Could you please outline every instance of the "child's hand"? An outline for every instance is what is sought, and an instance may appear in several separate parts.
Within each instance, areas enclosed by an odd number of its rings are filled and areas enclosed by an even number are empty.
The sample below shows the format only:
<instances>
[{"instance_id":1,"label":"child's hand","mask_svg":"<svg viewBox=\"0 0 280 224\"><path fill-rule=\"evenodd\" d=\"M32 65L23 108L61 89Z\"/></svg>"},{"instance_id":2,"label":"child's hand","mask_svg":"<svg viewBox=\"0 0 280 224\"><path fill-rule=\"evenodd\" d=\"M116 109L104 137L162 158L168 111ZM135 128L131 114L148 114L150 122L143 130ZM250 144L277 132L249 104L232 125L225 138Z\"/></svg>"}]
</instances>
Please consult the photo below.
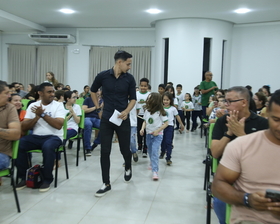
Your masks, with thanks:
<instances>
[{"instance_id":1,"label":"child's hand","mask_svg":"<svg viewBox=\"0 0 280 224\"><path fill-rule=\"evenodd\" d=\"M180 124L180 131L183 132L185 127L184 127L183 123L181 126Z\"/></svg>"},{"instance_id":2,"label":"child's hand","mask_svg":"<svg viewBox=\"0 0 280 224\"><path fill-rule=\"evenodd\" d=\"M140 135L143 136L144 134L144 130L142 128L140 131Z\"/></svg>"},{"instance_id":3,"label":"child's hand","mask_svg":"<svg viewBox=\"0 0 280 224\"><path fill-rule=\"evenodd\" d=\"M159 134L157 130L152 133L154 137L155 136L158 136Z\"/></svg>"}]
</instances>

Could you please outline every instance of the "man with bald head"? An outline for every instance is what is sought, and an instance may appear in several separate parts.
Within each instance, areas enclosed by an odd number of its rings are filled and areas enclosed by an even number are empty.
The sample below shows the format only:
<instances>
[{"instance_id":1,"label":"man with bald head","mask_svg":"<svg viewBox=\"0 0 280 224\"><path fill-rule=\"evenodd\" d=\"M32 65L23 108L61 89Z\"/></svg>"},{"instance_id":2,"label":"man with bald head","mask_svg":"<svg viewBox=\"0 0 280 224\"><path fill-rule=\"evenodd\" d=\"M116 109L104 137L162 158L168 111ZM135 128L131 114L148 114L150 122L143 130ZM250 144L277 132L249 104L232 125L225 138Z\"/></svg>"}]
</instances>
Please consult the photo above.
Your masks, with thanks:
<instances>
[{"instance_id":1,"label":"man with bald head","mask_svg":"<svg viewBox=\"0 0 280 224\"><path fill-rule=\"evenodd\" d=\"M213 96L215 92L218 88L216 83L212 81L213 73L209 71L208 70L205 74L205 80L200 83L200 89L202 94L201 101L203 113L203 117L206 118L206 109L209 103L209 98L212 94Z\"/></svg>"}]
</instances>

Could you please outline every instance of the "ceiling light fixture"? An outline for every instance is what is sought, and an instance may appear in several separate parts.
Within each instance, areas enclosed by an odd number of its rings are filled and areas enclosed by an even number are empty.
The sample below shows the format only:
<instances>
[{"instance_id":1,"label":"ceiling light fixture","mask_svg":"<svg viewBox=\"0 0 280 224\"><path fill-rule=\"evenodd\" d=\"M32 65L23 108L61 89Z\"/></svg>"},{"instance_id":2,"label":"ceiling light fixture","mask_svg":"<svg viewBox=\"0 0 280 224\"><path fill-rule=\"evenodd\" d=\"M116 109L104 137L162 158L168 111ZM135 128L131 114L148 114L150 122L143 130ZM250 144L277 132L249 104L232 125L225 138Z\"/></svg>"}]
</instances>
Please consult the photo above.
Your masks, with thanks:
<instances>
[{"instance_id":1,"label":"ceiling light fixture","mask_svg":"<svg viewBox=\"0 0 280 224\"><path fill-rule=\"evenodd\" d=\"M245 8L241 8L234 11L236 13L242 14L250 12L252 10Z\"/></svg>"},{"instance_id":2,"label":"ceiling light fixture","mask_svg":"<svg viewBox=\"0 0 280 224\"><path fill-rule=\"evenodd\" d=\"M151 14L157 14L163 12L161 10L157 9L150 9L145 11Z\"/></svg>"},{"instance_id":3,"label":"ceiling light fixture","mask_svg":"<svg viewBox=\"0 0 280 224\"><path fill-rule=\"evenodd\" d=\"M66 14L71 14L75 12L74 10L70 9L63 8L65 9L60 9L59 11Z\"/></svg>"}]
</instances>

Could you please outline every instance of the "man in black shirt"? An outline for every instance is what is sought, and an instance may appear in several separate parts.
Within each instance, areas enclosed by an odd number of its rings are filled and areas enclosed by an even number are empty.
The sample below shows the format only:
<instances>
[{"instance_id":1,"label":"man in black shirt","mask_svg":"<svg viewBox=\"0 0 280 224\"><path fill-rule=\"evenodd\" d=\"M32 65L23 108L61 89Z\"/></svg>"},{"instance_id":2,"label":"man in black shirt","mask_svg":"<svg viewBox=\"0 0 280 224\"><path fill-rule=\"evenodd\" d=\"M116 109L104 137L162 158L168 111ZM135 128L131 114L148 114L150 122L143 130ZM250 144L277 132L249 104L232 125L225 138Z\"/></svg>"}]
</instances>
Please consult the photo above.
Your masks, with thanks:
<instances>
[{"instance_id":1,"label":"man in black shirt","mask_svg":"<svg viewBox=\"0 0 280 224\"><path fill-rule=\"evenodd\" d=\"M249 110L250 97L249 92L245 87L237 86L228 89L226 94L225 101L226 108L229 112L229 116L228 114L221 117L216 121L213 131L212 136L211 152L213 157L219 159L221 158L225 148L228 143L237 137L252 133L260 130L264 130L268 128L268 123L267 119L259 116L253 112ZM214 197L214 209L221 224L225 224L225 216L226 204Z\"/></svg>"},{"instance_id":2,"label":"man in black shirt","mask_svg":"<svg viewBox=\"0 0 280 224\"><path fill-rule=\"evenodd\" d=\"M96 193L95 196L100 197L104 195L111 190L109 171L110 173L110 157L112 141L114 130L117 133L121 152L125 161L124 181L129 182L132 176L131 163L130 140L130 129L131 131L129 116L130 110L134 107L136 100L136 84L133 76L128 71L131 67L132 59L132 55L124 51L117 51L114 57L115 63L113 68L102 72L97 75L91 87L91 95L94 105L98 105L97 92L100 87L102 87L102 92L104 104L100 127L101 137L101 165L103 185ZM123 120L120 126L118 126L108 121L116 109L120 113L119 118Z\"/></svg>"}]
</instances>

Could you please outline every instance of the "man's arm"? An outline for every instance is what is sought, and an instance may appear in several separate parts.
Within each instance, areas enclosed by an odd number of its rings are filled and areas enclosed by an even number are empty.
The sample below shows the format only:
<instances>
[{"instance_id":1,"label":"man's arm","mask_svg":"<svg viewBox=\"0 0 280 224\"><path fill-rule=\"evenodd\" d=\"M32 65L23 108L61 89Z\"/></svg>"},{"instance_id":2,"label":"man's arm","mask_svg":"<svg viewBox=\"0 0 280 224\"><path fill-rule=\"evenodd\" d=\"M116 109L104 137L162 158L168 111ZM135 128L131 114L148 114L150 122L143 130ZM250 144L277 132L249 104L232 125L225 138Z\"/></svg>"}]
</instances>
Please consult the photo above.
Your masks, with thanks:
<instances>
[{"instance_id":1,"label":"man's arm","mask_svg":"<svg viewBox=\"0 0 280 224\"><path fill-rule=\"evenodd\" d=\"M18 140L20 138L21 132L21 127L20 122L13 121L15 122L10 122L7 129L1 128L0 129L0 138L8 140Z\"/></svg>"},{"instance_id":2,"label":"man's arm","mask_svg":"<svg viewBox=\"0 0 280 224\"><path fill-rule=\"evenodd\" d=\"M202 89L201 88L201 93L204 94L205 94L217 88L217 86L214 86L206 90Z\"/></svg>"},{"instance_id":3,"label":"man's arm","mask_svg":"<svg viewBox=\"0 0 280 224\"><path fill-rule=\"evenodd\" d=\"M89 113L97 109L95 106L90 108L89 109L88 105L82 105L82 109L86 112L84 113Z\"/></svg>"},{"instance_id":4,"label":"man's arm","mask_svg":"<svg viewBox=\"0 0 280 224\"><path fill-rule=\"evenodd\" d=\"M224 150L226 146L231 140L227 137L223 136L225 137L223 137L219 140L212 140L211 147L211 153L213 157L218 159L219 158L223 155Z\"/></svg>"},{"instance_id":5,"label":"man's arm","mask_svg":"<svg viewBox=\"0 0 280 224\"><path fill-rule=\"evenodd\" d=\"M219 164L216 174L213 181L212 187L212 191L213 195L226 203L235 205L240 206L245 206L244 201L244 194L248 192L237 191L232 185L239 177L240 173L234 171L226 167L221 164ZM255 192L249 194L248 197L249 206L254 209L260 211L268 211L273 214L275 218L280 219L280 206L279 202L271 202L271 199L265 197L265 192Z\"/></svg>"},{"instance_id":6,"label":"man's arm","mask_svg":"<svg viewBox=\"0 0 280 224\"><path fill-rule=\"evenodd\" d=\"M35 125L40 118L39 116L35 116L35 118L31 119L25 118L21 123L22 132L25 133L29 130L33 129Z\"/></svg>"},{"instance_id":7,"label":"man's arm","mask_svg":"<svg viewBox=\"0 0 280 224\"><path fill-rule=\"evenodd\" d=\"M48 124L54 128L59 130L63 127L64 119L62 118L53 118L47 115L42 118L43 119L48 123Z\"/></svg>"},{"instance_id":8,"label":"man's arm","mask_svg":"<svg viewBox=\"0 0 280 224\"><path fill-rule=\"evenodd\" d=\"M96 92L91 92L91 97L94 104L96 108L96 109L100 109L99 108L98 98Z\"/></svg>"},{"instance_id":9,"label":"man's arm","mask_svg":"<svg viewBox=\"0 0 280 224\"><path fill-rule=\"evenodd\" d=\"M132 109L134 106L136 102L136 100L130 100L130 102L128 104L127 108L123 111L121 113L118 117L124 120L126 120L129 113Z\"/></svg>"}]
</instances>

